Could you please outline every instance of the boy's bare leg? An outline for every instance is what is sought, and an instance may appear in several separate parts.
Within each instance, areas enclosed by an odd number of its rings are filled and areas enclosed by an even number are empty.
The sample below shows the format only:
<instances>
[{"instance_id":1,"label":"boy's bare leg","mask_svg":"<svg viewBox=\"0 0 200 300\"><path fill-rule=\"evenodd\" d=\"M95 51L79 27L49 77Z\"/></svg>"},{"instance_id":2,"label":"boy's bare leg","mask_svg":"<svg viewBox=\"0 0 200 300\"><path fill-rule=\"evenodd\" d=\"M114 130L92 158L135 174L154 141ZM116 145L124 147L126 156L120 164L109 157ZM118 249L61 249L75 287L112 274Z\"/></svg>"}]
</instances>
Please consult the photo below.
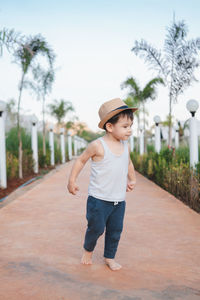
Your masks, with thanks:
<instances>
[{"instance_id":1,"label":"boy's bare leg","mask_svg":"<svg viewBox=\"0 0 200 300\"><path fill-rule=\"evenodd\" d=\"M108 267L112 270L114 271L118 270L122 268L122 266L116 262L115 261L114 259L105 258L105 262Z\"/></svg>"},{"instance_id":2,"label":"boy's bare leg","mask_svg":"<svg viewBox=\"0 0 200 300\"><path fill-rule=\"evenodd\" d=\"M84 248L84 251L81 261L82 264L90 264L88 265L92 264L92 256L93 252L86 251Z\"/></svg>"}]
</instances>

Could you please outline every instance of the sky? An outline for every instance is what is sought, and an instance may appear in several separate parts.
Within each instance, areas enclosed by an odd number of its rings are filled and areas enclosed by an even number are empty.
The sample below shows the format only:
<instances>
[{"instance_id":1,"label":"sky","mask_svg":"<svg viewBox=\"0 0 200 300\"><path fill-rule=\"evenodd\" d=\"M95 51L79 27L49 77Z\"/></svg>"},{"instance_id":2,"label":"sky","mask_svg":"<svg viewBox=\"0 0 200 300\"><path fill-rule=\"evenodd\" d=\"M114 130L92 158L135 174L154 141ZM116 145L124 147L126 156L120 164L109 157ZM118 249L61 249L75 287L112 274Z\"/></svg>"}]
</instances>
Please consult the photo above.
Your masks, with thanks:
<instances>
[{"instance_id":1,"label":"sky","mask_svg":"<svg viewBox=\"0 0 200 300\"><path fill-rule=\"evenodd\" d=\"M128 77L133 76L142 89L149 80L158 75L155 71L149 69L142 59L136 56L131 50L136 40L144 39L159 49L163 48L167 28L172 23L174 13L176 20L184 20L188 27L188 39L200 37L200 20L199 16L200 4L199 0L167 0L103 0L99 1L91 0L74 0L40 1L8 0L0 3L0 28L12 28L25 35L35 35L40 33L46 40L56 54L55 66L56 70L56 77L51 94L47 98L47 105L55 99L64 99L72 102L75 109L75 114L81 122L86 122L89 128L94 131L99 131L98 124L99 120L98 109L103 102L118 97L125 99L128 93L127 89L121 89L121 85ZM6 101L12 98L18 99L18 87L21 75L19 66L14 61L14 57L5 50L0 58L0 99ZM158 87L156 101L148 100L146 107L148 114L149 127L153 125L153 119L155 115L159 115L161 120L165 120L169 111L168 93L166 88ZM192 84L178 99L178 103L173 105L174 120L187 120L190 116L186 108L186 102L190 99L200 100L199 82ZM30 114L36 114L40 120L42 104L29 91L24 91L22 97L22 105L23 113ZM65 121L73 118L73 114L67 114ZM195 75L200 81L200 69ZM196 115L200 120L200 108ZM53 120L50 116L46 116L48 120ZM133 131L137 129L135 124Z\"/></svg>"}]
</instances>

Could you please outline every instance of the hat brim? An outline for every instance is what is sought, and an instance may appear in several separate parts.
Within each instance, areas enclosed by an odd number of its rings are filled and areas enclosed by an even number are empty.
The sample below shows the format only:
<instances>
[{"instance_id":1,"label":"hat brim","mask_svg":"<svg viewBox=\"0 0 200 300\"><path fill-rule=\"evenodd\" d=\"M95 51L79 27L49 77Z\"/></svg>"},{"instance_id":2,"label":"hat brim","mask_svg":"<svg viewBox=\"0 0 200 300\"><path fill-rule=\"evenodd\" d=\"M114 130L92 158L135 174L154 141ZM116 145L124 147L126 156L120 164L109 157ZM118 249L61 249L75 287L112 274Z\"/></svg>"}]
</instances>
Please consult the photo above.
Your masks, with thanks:
<instances>
[{"instance_id":1,"label":"hat brim","mask_svg":"<svg viewBox=\"0 0 200 300\"><path fill-rule=\"evenodd\" d=\"M106 122L114 116L123 111L128 110L132 110L132 112L134 112L139 109L137 108L128 107L128 108L119 109L109 112L104 119L101 120L98 125L99 128L104 129L103 127Z\"/></svg>"}]
</instances>

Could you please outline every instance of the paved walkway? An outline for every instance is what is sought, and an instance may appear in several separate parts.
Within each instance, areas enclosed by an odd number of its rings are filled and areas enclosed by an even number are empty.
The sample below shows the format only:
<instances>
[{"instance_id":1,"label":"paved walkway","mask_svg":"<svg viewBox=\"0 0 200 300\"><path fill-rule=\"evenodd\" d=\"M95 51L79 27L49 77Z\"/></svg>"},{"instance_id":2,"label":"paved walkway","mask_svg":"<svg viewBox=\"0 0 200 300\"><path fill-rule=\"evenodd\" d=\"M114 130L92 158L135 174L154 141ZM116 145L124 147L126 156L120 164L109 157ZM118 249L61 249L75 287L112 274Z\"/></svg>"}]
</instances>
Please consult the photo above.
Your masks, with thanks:
<instances>
[{"instance_id":1,"label":"paved walkway","mask_svg":"<svg viewBox=\"0 0 200 300\"><path fill-rule=\"evenodd\" d=\"M79 299L88 300L99 299L119 300L143 299L147 300L156 299L186 299L191 300L200 298L200 216L171 195L153 183L137 173L137 185L135 191L127 194L127 207L124 230L121 240L117 256L118 261L123 265L123 269L117 272L110 271L103 263L103 236L99 241L95 251L92 266L84 266L80 264L80 258L82 254L82 245L86 226L85 211L89 173L89 163L85 166L78 180L81 190L77 196L73 196L68 193L66 188L67 180L72 163L71 161L43 180L37 185L4 207L0 209L0 300L75 300Z\"/></svg>"}]
</instances>

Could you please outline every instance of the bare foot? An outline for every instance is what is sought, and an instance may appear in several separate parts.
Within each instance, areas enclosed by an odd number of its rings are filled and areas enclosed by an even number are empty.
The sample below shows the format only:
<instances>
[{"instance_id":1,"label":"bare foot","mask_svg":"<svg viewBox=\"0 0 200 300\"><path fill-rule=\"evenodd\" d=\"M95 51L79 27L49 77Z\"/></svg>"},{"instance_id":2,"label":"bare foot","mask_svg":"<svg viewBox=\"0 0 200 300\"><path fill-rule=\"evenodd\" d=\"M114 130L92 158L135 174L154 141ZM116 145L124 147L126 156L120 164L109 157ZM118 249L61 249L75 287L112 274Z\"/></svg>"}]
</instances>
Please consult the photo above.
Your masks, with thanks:
<instances>
[{"instance_id":1,"label":"bare foot","mask_svg":"<svg viewBox=\"0 0 200 300\"><path fill-rule=\"evenodd\" d=\"M82 255L81 263L84 264L91 265L92 263L92 256L93 252L89 252L85 250L84 249L83 257Z\"/></svg>"},{"instance_id":2,"label":"bare foot","mask_svg":"<svg viewBox=\"0 0 200 300\"><path fill-rule=\"evenodd\" d=\"M115 261L114 259L105 258L105 263L110 269L114 271L118 270L122 268L122 266L116 262Z\"/></svg>"}]
</instances>

